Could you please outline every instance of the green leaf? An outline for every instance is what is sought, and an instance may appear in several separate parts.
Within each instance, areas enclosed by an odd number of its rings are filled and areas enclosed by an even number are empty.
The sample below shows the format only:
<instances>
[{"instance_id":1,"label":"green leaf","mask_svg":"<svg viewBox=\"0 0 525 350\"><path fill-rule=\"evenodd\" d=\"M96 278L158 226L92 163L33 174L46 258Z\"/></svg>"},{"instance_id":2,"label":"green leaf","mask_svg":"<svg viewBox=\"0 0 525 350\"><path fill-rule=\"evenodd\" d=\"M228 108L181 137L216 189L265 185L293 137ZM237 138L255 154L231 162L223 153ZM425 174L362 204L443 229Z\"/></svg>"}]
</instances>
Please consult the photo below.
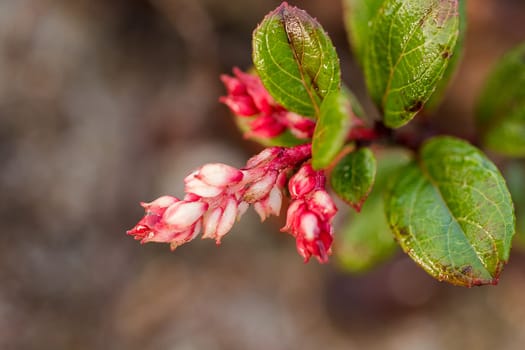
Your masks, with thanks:
<instances>
[{"instance_id":1,"label":"green leaf","mask_svg":"<svg viewBox=\"0 0 525 350\"><path fill-rule=\"evenodd\" d=\"M512 201L504 179L494 164L480 151L466 142L450 137L438 137L429 141L422 147L419 164L413 163L406 166L393 181L385 197L385 210L389 224L403 250L429 273L436 278L456 285L469 286L497 283L499 275L508 259L515 228L515 221Z\"/></svg>"},{"instance_id":2,"label":"green leaf","mask_svg":"<svg viewBox=\"0 0 525 350\"><path fill-rule=\"evenodd\" d=\"M450 57L450 61L441 80L439 82L435 91L425 106L425 110L432 111L436 109L442 101L450 82L454 76L457 70L457 68L463 56L465 36L467 27L467 17L466 8L467 0L458 0L459 6L459 35L454 49Z\"/></svg>"},{"instance_id":3,"label":"green leaf","mask_svg":"<svg viewBox=\"0 0 525 350\"><path fill-rule=\"evenodd\" d=\"M267 15L260 25L255 30L253 36L253 62L258 74L266 88L275 100L289 110L304 116L318 116L321 102L327 94L340 89L340 74L339 59L330 39L318 22L303 11L284 2L275 10Z\"/></svg>"},{"instance_id":4,"label":"green leaf","mask_svg":"<svg viewBox=\"0 0 525 350\"><path fill-rule=\"evenodd\" d=\"M323 169L329 166L342 149L351 126L351 122L352 110L349 98L344 92L338 91L334 91L327 95L321 106L320 113L314 132L312 143L312 165L314 169Z\"/></svg>"},{"instance_id":5,"label":"green leaf","mask_svg":"<svg viewBox=\"0 0 525 350\"><path fill-rule=\"evenodd\" d=\"M383 196L387 182L402 167L410 161L410 156L405 150L384 150L377 152L378 163L375 183L370 195L364 204L360 213L350 213L343 228L338 232L335 244L335 254L338 261L344 270L355 273L367 271L388 258L395 252L397 245L393 238L384 214Z\"/></svg>"},{"instance_id":6,"label":"green leaf","mask_svg":"<svg viewBox=\"0 0 525 350\"><path fill-rule=\"evenodd\" d=\"M364 64L366 48L369 42L369 34L373 20L384 0L343 0L344 14L344 20L347 33L353 52L359 63L363 66Z\"/></svg>"},{"instance_id":7,"label":"green leaf","mask_svg":"<svg viewBox=\"0 0 525 350\"><path fill-rule=\"evenodd\" d=\"M344 156L336 165L330 175L330 182L331 186L335 192L340 198L359 212L361 208L371 191L375 180L377 163L373 153L369 148L361 148Z\"/></svg>"},{"instance_id":8,"label":"green leaf","mask_svg":"<svg viewBox=\"0 0 525 350\"><path fill-rule=\"evenodd\" d=\"M477 122L482 134L483 144L491 150L507 156L520 157L525 157L525 43L505 55L492 72L480 97L476 110Z\"/></svg>"},{"instance_id":9,"label":"green leaf","mask_svg":"<svg viewBox=\"0 0 525 350\"><path fill-rule=\"evenodd\" d=\"M384 121L387 126L393 128L401 127L411 120L430 98L444 74L450 60L450 53L454 51L459 32L458 0L385 0L380 7L370 30L365 57L365 77L369 93L384 115Z\"/></svg>"}]
</instances>

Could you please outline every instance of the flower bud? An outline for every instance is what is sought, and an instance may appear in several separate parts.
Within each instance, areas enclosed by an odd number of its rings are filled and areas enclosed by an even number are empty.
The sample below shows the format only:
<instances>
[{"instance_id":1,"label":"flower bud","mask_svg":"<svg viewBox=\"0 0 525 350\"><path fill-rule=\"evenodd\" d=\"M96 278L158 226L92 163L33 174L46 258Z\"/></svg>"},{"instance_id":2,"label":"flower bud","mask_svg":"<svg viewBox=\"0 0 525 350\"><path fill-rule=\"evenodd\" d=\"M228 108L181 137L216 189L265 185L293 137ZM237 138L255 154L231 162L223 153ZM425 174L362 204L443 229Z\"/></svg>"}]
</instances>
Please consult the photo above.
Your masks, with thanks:
<instances>
[{"instance_id":1,"label":"flower bud","mask_svg":"<svg viewBox=\"0 0 525 350\"><path fill-rule=\"evenodd\" d=\"M257 107L255 106L252 98L248 96L228 96L219 98L219 101L227 105L231 110L235 114L241 116L253 116L259 113Z\"/></svg>"},{"instance_id":2,"label":"flower bud","mask_svg":"<svg viewBox=\"0 0 525 350\"><path fill-rule=\"evenodd\" d=\"M233 167L220 163L214 163L210 164L207 164L201 167L194 176L208 184L212 186L221 187L225 187L229 185L237 183L241 181L243 177L243 173L239 170Z\"/></svg>"},{"instance_id":3,"label":"flower bud","mask_svg":"<svg viewBox=\"0 0 525 350\"><path fill-rule=\"evenodd\" d=\"M168 225L174 230L179 231L183 231L189 229L196 221L202 217L208 208L208 204L204 202L192 202L180 201L175 203L168 208L163 215L163 219L167 225Z\"/></svg>"},{"instance_id":4,"label":"flower bud","mask_svg":"<svg viewBox=\"0 0 525 350\"><path fill-rule=\"evenodd\" d=\"M200 197L210 198L215 197L219 195L223 192L223 188L211 185L201 180L193 174L192 174L185 178L185 191L192 194L196 195Z\"/></svg>"},{"instance_id":5,"label":"flower bud","mask_svg":"<svg viewBox=\"0 0 525 350\"><path fill-rule=\"evenodd\" d=\"M278 174L277 171L269 170L261 179L253 183L247 190L244 195L244 200L249 203L253 203L254 202L259 201L267 196L276 182Z\"/></svg>"},{"instance_id":6,"label":"flower bud","mask_svg":"<svg viewBox=\"0 0 525 350\"><path fill-rule=\"evenodd\" d=\"M332 199L324 189L325 183L325 177L322 171L314 171L310 164L305 164L301 168L289 181L288 187L293 200L288 208L286 225L280 230L288 232L293 235L296 239L297 250L306 262L313 256L316 257L319 262L324 263L328 261L328 256L331 252L331 246L333 238L333 228L331 223L337 211L337 209Z\"/></svg>"},{"instance_id":7,"label":"flower bud","mask_svg":"<svg viewBox=\"0 0 525 350\"><path fill-rule=\"evenodd\" d=\"M254 203L254 208L257 213L260 217L263 222L268 216L273 215L277 216L279 215L282 203L282 190L278 186L274 186L271 190L269 194L262 200L258 202Z\"/></svg>"},{"instance_id":8,"label":"flower bud","mask_svg":"<svg viewBox=\"0 0 525 350\"><path fill-rule=\"evenodd\" d=\"M311 166L312 165L307 164L302 167L290 180L288 185L290 193L292 196L292 198L298 198L303 196L312 191L316 185L316 179L315 175L316 173Z\"/></svg>"},{"instance_id":9,"label":"flower bud","mask_svg":"<svg viewBox=\"0 0 525 350\"><path fill-rule=\"evenodd\" d=\"M312 120L292 112L286 112L285 117L289 128L292 134L296 137L300 139L304 139L311 138L313 135L316 123Z\"/></svg>"},{"instance_id":10,"label":"flower bud","mask_svg":"<svg viewBox=\"0 0 525 350\"><path fill-rule=\"evenodd\" d=\"M309 204L309 208L325 220L328 220L335 216L337 212L337 208L330 195L324 190L318 190L313 193L312 198Z\"/></svg>"},{"instance_id":11,"label":"flower bud","mask_svg":"<svg viewBox=\"0 0 525 350\"><path fill-rule=\"evenodd\" d=\"M169 196L163 196L149 203L141 203L142 207L144 207L146 212L143 218L131 229L127 231L127 235L132 235L137 240L141 240L141 243L145 243L157 239L164 240L168 238L164 229L165 225L162 218L168 207L180 201L177 198Z\"/></svg>"},{"instance_id":12,"label":"flower bud","mask_svg":"<svg viewBox=\"0 0 525 350\"><path fill-rule=\"evenodd\" d=\"M243 177L243 173L239 170L233 167L219 163L214 163L212 164L206 164L186 177L185 182L185 188L186 192L195 194L199 196L208 198L217 196L222 193L227 186L235 184L241 181Z\"/></svg>"},{"instance_id":13,"label":"flower bud","mask_svg":"<svg viewBox=\"0 0 525 350\"><path fill-rule=\"evenodd\" d=\"M234 224L237 216L237 210L238 204L234 197L230 197L223 206L224 210L218 224L216 231L216 239L218 245L222 237L230 231Z\"/></svg>"},{"instance_id":14,"label":"flower bud","mask_svg":"<svg viewBox=\"0 0 525 350\"><path fill-rule=\"evenodd\" d=\"M196 238L200 232L202 228L202 220L200 219L191 226L188 230L181 232L176 233L170 241L170 248L172 251L174 250L179 246L192 240Z\"/></svg>"},{"instance_id":15,"label":"flower bud","mask_svg":"<svg viewBox=\"0 0 525 350\"><path fill-rule=\"evenodd\" d=\"M235 197L231 196L225 200L216 208L208 212L204 217L204 233L202 238L208 238L215 239L218 245L223 236L230 231L238 215L238 203Z\"/></svg>"},{"instance_id":16,"label":"flower bud","mask_svg":"<svg viewBox=\"0 0 525 350\"><path fill-rule=\"evenodd\" d=\"M254 104L259 110L265 114L272 113L272 107L277 105L263 85L259 77L256 75L245 73L238 68L236 66L233 70L234 74L245 87L248 95L252 98Z\"/></svg>"},{"instance_id":17,"label":"flower bud","mask_svg":"<svg viewBox=\"0 0 525 350\"><path fill-rule=\"evenodd\" d=\"M257 167L262 168L266 165L271 162L280 154L281 150L279 147L271 147L265 149L256 155L252 157L247 161L246 168L251 169Z\"/></svg>"},{"instance_id":18,"label":"flower bud","mask_svg":"<svg viewBox=\"0 0 525 350\"><path fill-rule=\"evenodd\" d=\"M305 202L301 200L292 201L288 208L287 212L286 225L280 230L283 232L289 232L293 235L295 235L298 219L305 210L306 210L307 206Z\"/></svg>"},{"instance_id":19,"label":"flower bud","mask_svg":"<svg viewBox=\"0 0 525 350\"><path fill-rule=\"evenodd\" d=\"M264 138L272 138L278 136L286 130L286 125L279 123L277 123L274 117L270 115L264 115L257 118L250 123L250 130L247 134L247 136L254 136Z\"/></svg>"}]
</instances>

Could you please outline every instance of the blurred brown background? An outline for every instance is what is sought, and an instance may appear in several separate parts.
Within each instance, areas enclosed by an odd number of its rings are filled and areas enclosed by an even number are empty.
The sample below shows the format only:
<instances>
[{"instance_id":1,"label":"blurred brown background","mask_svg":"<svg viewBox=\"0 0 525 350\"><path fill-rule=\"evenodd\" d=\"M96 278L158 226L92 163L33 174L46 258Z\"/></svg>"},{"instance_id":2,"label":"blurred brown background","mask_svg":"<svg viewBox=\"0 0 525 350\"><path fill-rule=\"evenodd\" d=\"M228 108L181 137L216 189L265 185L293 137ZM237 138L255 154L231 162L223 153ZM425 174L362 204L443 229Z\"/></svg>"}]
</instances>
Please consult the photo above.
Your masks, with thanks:
<instances>
[{"instance_id":1,"label":"blurred brown background","mask_svg":"<svg viewBox=\"0 0 525 350\"><path fill-rule=\"evenodd\" d=\"M212 241L195 241L171 253L166 245L140 245L124 234L143 214L138 202L165 194L182 195L184 176L197 165L212 161L240 165L259 148L242 139L217 97L224 93L218 77L236 65L246 69L250 64L250 35L255 26L279 1L159 0L0 0L0 217L2 224L0 243L0 349L405 349L523 349L525 342L525 260L515 252L499 286L462 290L432 280L403 255L363 276L346 276L334 265L302 264L291 237L278 233L280 222L273 220L261 226L253 213L245 216L217 249ZM470 0L466 55L444 105L438 114L458 134L472 133L472 106L490 67L503 52L525 38L525 2L521 0ZM331 35L340 53L346 82L365 99L361 76L350 55L342 25L340 2L336 0L292 2L317 17Z\"/></svg>"}]
</instances>

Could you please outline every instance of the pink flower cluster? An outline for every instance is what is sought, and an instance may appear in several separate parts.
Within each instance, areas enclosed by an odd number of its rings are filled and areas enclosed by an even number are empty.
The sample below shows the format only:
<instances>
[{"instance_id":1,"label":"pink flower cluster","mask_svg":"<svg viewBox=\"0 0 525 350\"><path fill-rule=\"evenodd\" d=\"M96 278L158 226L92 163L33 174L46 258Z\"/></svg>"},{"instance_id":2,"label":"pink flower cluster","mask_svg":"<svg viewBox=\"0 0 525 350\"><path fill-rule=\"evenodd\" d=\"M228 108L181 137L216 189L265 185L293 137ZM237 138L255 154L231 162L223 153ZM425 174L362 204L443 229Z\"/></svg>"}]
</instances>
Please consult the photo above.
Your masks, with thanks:
<instances>
[{"instance_id":1,"label":"pink flower cluster","mask_svg":"<svg viewBox=\"0 0 525 350\"><path fill-rule=\"evenodd\" d=\"M325 189L326 178L322 171L315 171L308 162L290 179L288 186L292 201L288 209L286 226L281 230L291 233L296 239L296 243L298 251L304 258L306 263L312 255L317 258L319 262L326 263L331 252L331 246L333 239L333 231L332 220L337 212L337 208L332 199Z\"/></svg>"},{"instance_id":2,"label":"pink flower cluster","mask_svg":"<svg viewBox=\"0 0 525 350\"><path fill-rule=\"evenodd\" d=\"M288 173L299 165L303 164L299 171L291 178L288 184L292 202L288 210L286 226L282 230L290 233L295 237L298 250L307 262L312 255L323 263L327 261L332 241L332 230L331 222L337 210L331 198L325 190L325 177L322 171L314 171L309 163L303 163L311 157L311 145L302 145L290 148L275 147L266 149L248 161L245 168L239 169L223 164L206 164L186 177L185 182L186 195L183 200L170 196L163 196L150 203L140 203L145 209L145 216L127 233L143 243L152 242L169 242L172 250L181 245L194 239L203 231L202 238L212 238L219 244L223 236L230 231L236 220L240 218L251 204L263 221L270 215L279 215Z\"/></svg>"},{"instance_id":3,"label":"pink flower cluster","mask_svg":"<svg viewBox=\"0 0 525 350\"><path fill-rule=\"evenodd\" d=\"M285 108L277 104L264 87L258 76L245 73L237 68L233 69L234 76L222 75L221 78L228 91L228 95L220 98L220 102L224 103L231 109L233 113L241 117L254 117L250 124L250 130L246 136L255 136L265 138L271 138L279 135L288 130L296 137L302 139L311 138L315 127L315 122L311 119L286 110Z\"/></svg>"}]
</instances>

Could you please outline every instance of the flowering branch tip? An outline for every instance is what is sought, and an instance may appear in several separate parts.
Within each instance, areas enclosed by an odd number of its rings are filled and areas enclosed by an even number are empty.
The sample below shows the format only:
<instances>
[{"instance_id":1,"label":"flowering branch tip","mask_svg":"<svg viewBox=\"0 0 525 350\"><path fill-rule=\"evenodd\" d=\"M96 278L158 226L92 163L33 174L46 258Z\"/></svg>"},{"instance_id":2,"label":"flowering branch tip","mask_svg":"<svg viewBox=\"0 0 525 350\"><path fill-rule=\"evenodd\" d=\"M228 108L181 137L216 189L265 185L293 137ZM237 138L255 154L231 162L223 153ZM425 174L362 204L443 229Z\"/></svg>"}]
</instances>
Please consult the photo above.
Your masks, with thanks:
<instances>
[{"instance_id":1,"label":"flowering branch tip","mask_svg":"<svg viewBox=\"0 0 525 350\"><path fill-rule=\"evenodd\" d=\"M292 200L287 216L287 224L282 230L291 233L296 239L298 251L307 262L312 255L322 262L327 261L332 241L332 232L331 221L337 209L324 189L325 179L323 172L313 170L310 164L304 164L311 156L311 144L289 148L277 147L269 148L248 160L246 167L239 169L220 163L206 164L185 177L185 196L183 200L170 196L163 196L149 203L141 203L145 210L145 216L127 233L142 243L155 242L169 243L172 250L185 243L195 239L202 231L202 238L214 239L219 246L222 239L252 204L262 222L272 215L278 216L281 210L284 192L289 173L298 166L303 164L298 173L291 178L288 185Z\"/></svg>"}]
</instances>

